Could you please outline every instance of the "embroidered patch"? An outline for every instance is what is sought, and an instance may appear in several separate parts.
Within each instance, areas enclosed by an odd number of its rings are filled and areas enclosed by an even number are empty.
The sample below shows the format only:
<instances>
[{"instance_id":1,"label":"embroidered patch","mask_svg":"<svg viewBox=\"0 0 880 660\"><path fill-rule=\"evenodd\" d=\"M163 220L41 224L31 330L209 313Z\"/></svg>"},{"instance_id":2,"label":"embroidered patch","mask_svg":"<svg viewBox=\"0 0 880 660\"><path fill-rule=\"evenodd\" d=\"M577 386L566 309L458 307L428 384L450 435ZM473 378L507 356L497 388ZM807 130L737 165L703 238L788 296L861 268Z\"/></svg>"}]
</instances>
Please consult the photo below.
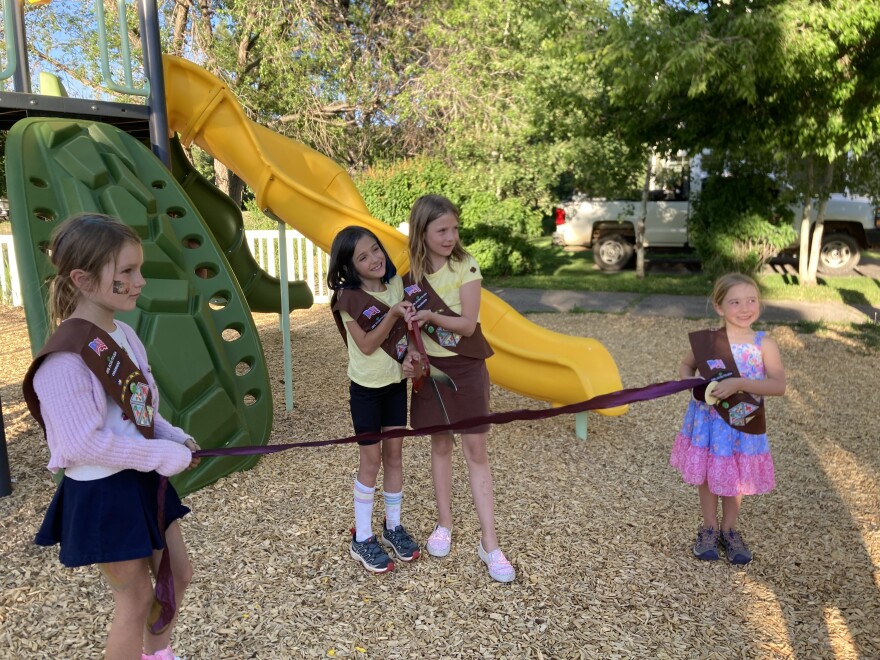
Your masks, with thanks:
<instances>
[{"instance_id":1,"label":"embroidered patch","mask_svg":"<svg viewBox=\"0 0 880 660\"><path fill-rule=\"evenodd\" d=\"M407 350L408 343L406 335L405 335L396 343L395 348L398 361L403 358Z\"/></svg>"},{"instance_id":2,"label":"embroidered patch","mask_svg":"<svg viewBox=\"0 0 880 660\"><path fill-rule=\"evenodd\" d=\"M96 337L88 345L99 357L108 347L101 339Z\"/></svg>"},{"instance_id":3,"label":"embroidered patch","mask_svg":"<svg viewBox=\"0 0 880 660\"><path fill-rule=\"evenodd\" d=\"M419 293L422 291L417 284L412 284L404 289L405 295L409 296L415 293Z\"/></svg>"},{"instance_id":4,"label":"embroidered patch","mask_svg":"<svg viewBox=\"0 0 880 660\"><path fill-rule=\"evenodd\" d=\"M725 367L724 361L721 359L713 359L711 360L707 360L707 364L710 369L724 369Z\"/></svg>"},{"instance_id":5,"label":"embroidered patch","mask_svg":"<svg viewBox=\"0 0 880 660\"><path fill-rule=\"evenodd\" d=\"M380 309L374 305L363 311L363 315L369 319L371 319L376 315L381 313Z\"/></svg>"},{"instance_id":6,"label":"embroidered patch","mask_svg":"<svg viewBox=\"0 0 880 660\"><path fill-rule=\"evenodd\" d=\"M152 424L153 414L153 408L142 403L136 403L132 402L132 411L135 416L135 423L140 426L144 426L148 427Z\"/></svg>"},{"instance_id":7,"label":"embroidered patch","mask_svg":"<svg viewBox=\"0 0 880 660\"><path fill-rule=\"evenodd\" d=\"M452 347L457 346L462 336L439 327L437 329L437 336L436 338L439 344L444 347Z\"/></svg>"},{"instance_id":8,"label":"embroidered patch","mask_svg":"<svg viewBox=\"0 0 880 660\"><path fill-rule=\"evenodd\" d=\"M136 403L143 404L146 400L149 389L147 384L141 382L132 383L129 387L131 394L131 401L133 405Z\"/></svg>"},{"instance_id":9,"label":"embroidered patch","mask_svg":"<svg viewBox=\"0 0 880 660\"><path fill-rule=\"evenodd\" d=\"M738 426L744 425L749 421L749 417L756 411L758 410L758 406L746 402L742 402L730 408L729 412L731 425Z\"/></svg>"}]
</instances>

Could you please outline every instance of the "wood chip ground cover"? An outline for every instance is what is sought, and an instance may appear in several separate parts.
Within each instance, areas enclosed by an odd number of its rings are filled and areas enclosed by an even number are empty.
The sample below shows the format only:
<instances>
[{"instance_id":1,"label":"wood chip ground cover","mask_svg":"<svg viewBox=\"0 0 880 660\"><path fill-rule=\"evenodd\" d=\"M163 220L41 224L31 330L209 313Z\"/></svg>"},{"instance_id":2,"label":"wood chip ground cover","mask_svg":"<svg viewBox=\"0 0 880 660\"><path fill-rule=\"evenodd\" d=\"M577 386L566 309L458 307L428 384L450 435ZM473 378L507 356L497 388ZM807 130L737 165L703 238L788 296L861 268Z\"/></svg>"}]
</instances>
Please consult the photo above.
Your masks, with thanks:
<instances>
[{"instance_id":1,"label":"wood chip ground cover","mask_svg":"<svg viewBox=\"0 0 880 660\"><path fill-rule=\"evenodd\" d=\"M453 549L445 560L424 557L387 575L370 576L348 556L352 480L358 463L354 446L282 451L185 499L193 511L182 526L197 571L175 633L174 649L189 660L237 658L880 658L880 417L878 413L879 355L862 351L842 334L805 335L779 325L770 329L780 343L789 380L788 396L769 401L769 434L777 469L777 491L745 500L740 528L757 556L748 567L694 561L690 549L699 519L696 493L666 463L687 402L687 393L634 405L620 418L589 415L589 440L577 440L572 417L497 426L490 435L499 537L519 576L511 586L491 582L477 556L478 529L460 449L456 448ZM54 488L45 467L49 453L22 401L20 384L30 358L23 311L0 307L0 388L15 492L0 501L0 658L98 657L112 612L110 596L95 568L66 570L57 562L57 550L38 548L31 541ZM325 306L292 314L295 411L284 412L281 340L276 315L255 315L272 375L276 413L272 443L349 436L344 350ZM530 315L531 320L556 331L599 339L616 359L625 386L633 387L673 378L689 332L706 326L706 321L590 314ZM422 544L435 521L427 439L406 440L404 522ZM492 410L543 407L542 403L493 387ZM381 497L374 520L381 525Z\"/></svg>"}]
</instances>

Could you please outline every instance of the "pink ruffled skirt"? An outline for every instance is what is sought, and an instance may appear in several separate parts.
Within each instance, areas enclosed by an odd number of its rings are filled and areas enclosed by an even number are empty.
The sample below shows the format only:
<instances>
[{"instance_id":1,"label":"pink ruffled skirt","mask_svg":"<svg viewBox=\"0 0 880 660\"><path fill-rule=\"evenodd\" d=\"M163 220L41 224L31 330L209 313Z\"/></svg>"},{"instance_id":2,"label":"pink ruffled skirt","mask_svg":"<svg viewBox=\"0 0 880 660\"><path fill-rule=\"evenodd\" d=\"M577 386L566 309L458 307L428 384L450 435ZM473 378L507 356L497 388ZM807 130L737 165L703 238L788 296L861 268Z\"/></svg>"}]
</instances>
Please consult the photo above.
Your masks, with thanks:
<instances>
[{"instance_id":1,"label":"pink ruffled skirt","mask_svg":"<svg viewBox=\"0 0 880 660\"><path fill-rule=\"evenodd\" d=\"M770 492L775 486L775 471L766 434L748 434L729 427L711 406L692 400L688 407L682 428L676 437L669 463L680 472L684 481L697 486L707 483L711 493L721 496L750 495Z\"/></svg>"}]
</instances>

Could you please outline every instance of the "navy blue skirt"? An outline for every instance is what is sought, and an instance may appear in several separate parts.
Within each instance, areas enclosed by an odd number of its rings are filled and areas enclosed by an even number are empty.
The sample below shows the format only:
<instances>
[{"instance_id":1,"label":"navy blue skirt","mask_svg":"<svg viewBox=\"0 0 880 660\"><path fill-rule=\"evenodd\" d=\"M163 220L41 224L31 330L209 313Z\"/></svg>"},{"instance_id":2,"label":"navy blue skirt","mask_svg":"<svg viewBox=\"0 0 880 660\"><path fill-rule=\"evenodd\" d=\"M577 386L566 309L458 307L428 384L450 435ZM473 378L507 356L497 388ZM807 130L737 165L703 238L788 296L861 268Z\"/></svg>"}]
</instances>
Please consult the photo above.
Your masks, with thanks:
<instances>
[{"instance_id":1,"label":"navy blue skirt","mask_svg":"<svg viewBox=\"0 0 880 660\"><path fill-rule=\"evenodd\" d=\"M35 543L42 546L61 545L59 559L64 566L71 567L130 560L152 556L153 551L165 548L159 533L157 497L160 476L155 472L146 473L133 470L125 470L104 478L90 481L78 481L65 477L57 489L35 539ZM182 504L173 486L169 482L165 497L165 522L167 526L189 513L190 509Z\"/></svg>"}]
</instances>

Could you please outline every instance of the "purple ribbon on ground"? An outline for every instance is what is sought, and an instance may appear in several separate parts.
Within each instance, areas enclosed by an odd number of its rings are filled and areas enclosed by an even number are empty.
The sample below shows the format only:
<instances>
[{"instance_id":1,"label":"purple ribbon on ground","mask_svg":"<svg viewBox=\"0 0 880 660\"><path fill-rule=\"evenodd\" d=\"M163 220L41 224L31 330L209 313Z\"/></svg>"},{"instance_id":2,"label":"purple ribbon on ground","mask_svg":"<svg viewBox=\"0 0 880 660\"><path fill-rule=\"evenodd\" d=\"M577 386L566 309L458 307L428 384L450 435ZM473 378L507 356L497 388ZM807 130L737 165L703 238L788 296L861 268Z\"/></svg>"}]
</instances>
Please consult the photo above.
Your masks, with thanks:
<instances>
[{"instance_id":1,"label":"purple ribbon on ground","mask_svg":"<svg viewBox=\"0 0 880 660\"><path fill-rule=\"evenodd\" d=\"M413 429L396 429L380 433L366 433L335 439L257 446L230 447L193 451L193 457L210 457L260 455L272 454L294 448L327 446L351 443L366 439L377 440L428 435L445 431L452 431L490 424L503 424L515 421L544 419L565 414L571 414L600 409L606 409L667 396L707 384L701 377L652 384L639 388L631 388L597 396L586 401L548 409L521 409L473 417L449 424L443 424ZM176 610L173 580L166 547L156 579L156 600L161 609L156 620L150 625L154 633L162 630L173 620ZM161 477L159 491L159 522L164 542L164 499L167 477Z\"/></svg>"}]
</instances>

